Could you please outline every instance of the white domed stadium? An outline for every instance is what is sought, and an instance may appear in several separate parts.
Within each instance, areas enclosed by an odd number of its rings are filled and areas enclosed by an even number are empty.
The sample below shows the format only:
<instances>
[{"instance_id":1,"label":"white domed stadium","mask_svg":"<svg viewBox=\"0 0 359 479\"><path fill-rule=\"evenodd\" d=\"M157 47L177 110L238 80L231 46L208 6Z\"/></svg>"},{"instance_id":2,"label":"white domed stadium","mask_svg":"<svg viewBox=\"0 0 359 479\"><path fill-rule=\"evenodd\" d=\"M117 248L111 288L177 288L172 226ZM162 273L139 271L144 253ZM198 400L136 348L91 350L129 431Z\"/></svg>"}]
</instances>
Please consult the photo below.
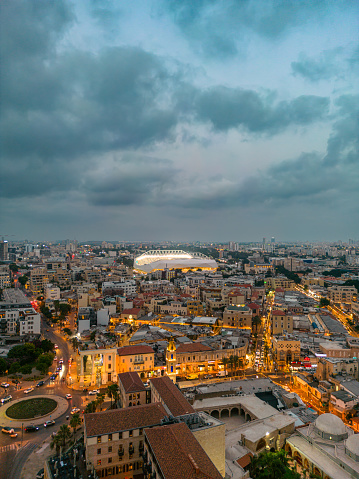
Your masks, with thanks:
<instances>
[{"instance_id":1,"label":"white domed stadium","mask_svg":"<svg viewBox=\"0 0 359 479\"><path fill-rule=\"evenodd\" d=\"M134 263L134 270L144 274L148 274L157 270L162 270L169 269L167 270L179 269L185 271L199 269L212 271L217 269L218 266L215 260L208 257L201 253L190 253L180 250L151 250L135 258Z\"/></svg>"}]
</instances>

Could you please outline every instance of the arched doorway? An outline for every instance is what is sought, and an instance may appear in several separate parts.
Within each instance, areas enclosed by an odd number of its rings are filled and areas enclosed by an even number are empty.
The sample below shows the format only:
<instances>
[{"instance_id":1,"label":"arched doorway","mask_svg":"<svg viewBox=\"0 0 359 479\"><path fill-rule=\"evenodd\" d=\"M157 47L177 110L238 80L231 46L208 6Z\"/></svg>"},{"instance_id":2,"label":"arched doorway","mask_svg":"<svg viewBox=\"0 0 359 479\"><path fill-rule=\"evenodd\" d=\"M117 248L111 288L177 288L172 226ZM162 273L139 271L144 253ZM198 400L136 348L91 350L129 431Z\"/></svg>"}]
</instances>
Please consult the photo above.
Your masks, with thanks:
<instances>
[{"instance_id":1,"label":"arched doorway","mask_svg":"<svg viewBox=\"0 0 359 479\"><path fill-rule=\"evenodd\" d=\"M223 409L221 412L221 418L229 417L229 410L227 409Z\"/></svg>"},{"instance_id":2,"label":"arched doorway","mask_svg":"<svg viewBox=\"0 0 359 479\"><path fill-rule=\"evenodd\" d=\"M262 437L258 443L256 449L256 451L258 451L262 449L266 446L266 442Z\"/></svg>"},{"instance_id":3,"label":"arched doorway","mask_svg":"<svg viewBox=\"0 0 359 479\"><path fill-rule=\"evenodd\" d=\"M235 407L231 409L231 416L238 416L239 414L239 409L236 407Z\"/></svg>"},{"instance_id":4,"label":"arched doorway","mask_svg":"<svg viewBox=\"0 0 359 479\"><path fill-rule=\"evenodd\" d=\"M320 470L315 466L314 465L313 472L314 474L320 476L322 475Z\"/></svg>"},{"instance_id":5,"label":"arched doorway","mask_svg":"<svg viewBox=\"0 0 359 479\"><path fill-rule=\"evenodd\" d=\"M295 450L294 457L294 458L299 465L302 465L302 458L300 454L296 451Z\"/></svg>"},{"instance_id":6,"label":"arched doorway","mask_svg":"<svg viewBox=\"0 0 359 479\"><path fill-rule=\"evenodd\" d=\"M213 417L218 419L219 417L219 412L218 410L215 410L211 411L210 415Z\"/></svg>"},{"instance_id":7,"label":"arched doorway","mask_svg":"<svg viewBox=\"0 0 359 479\"><path fill-rule=\"evenodd\" d=\"M305 457L304 462L304 468L308 470L309 470L310 466L308 461Z\"/></svg>"},{"instance_id":8,"label":"arched doorway","mask_svg":"<svg viewBox=\"0 0 359 479\"><path fill-rule=\"evenodd\" d=\"M285 448L286 454L287 452L288 457L292 457L292 450L290 446L288 445L290 444L286 444Z\"/></svg>"}]
</instances>

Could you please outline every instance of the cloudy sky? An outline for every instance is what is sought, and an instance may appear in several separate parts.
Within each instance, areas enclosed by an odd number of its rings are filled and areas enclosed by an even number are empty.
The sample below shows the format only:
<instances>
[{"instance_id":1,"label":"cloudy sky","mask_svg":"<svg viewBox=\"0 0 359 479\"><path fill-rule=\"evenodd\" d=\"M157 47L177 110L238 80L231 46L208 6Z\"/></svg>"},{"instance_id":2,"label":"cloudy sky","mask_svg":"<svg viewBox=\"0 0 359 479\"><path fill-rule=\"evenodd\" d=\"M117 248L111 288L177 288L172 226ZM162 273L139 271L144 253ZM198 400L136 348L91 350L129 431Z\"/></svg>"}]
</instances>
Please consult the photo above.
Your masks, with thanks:
<instances>
[{"instance_id":1,"label":"cloudy sky","mask_svg":"<svg viewBox=\"0 0 359 479\"><path fill-rule=\"evenodd\" d=\"M1 3L1 189L2 232L16 239L145 240L254 241L273 236L280 240L316 240L359 239L358 78L359 1L355 0L139 0L11 1Z\"/></svg>"}]
</instances>

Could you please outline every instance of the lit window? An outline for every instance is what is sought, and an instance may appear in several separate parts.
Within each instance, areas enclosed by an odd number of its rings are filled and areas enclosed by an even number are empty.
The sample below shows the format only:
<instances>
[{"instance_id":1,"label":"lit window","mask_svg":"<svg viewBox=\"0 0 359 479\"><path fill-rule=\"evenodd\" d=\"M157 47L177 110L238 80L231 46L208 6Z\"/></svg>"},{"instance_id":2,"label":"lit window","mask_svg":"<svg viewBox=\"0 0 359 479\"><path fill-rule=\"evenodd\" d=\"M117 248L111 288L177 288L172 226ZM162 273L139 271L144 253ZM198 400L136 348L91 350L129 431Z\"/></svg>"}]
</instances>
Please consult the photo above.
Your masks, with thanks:
<instances>
[{"instance_id":1,"label":"lit window","mask_svg":"<svg viewBox=\"0 0 359 479\"><path fill-rule=\"evenodd\" d=\"M101 436L98 436L97 439L97 443L101 443Z\"/></svg>"},{"instance_id":2,"label":"lit window","mask_svg":"<svg viewBox=\"0 0 359 479\"><path fill-rule=\"evenodd\" d=\"M101 459L100 459L98 460L97 461L97 466L101 465Z\"/></svg>"}]
</instances>

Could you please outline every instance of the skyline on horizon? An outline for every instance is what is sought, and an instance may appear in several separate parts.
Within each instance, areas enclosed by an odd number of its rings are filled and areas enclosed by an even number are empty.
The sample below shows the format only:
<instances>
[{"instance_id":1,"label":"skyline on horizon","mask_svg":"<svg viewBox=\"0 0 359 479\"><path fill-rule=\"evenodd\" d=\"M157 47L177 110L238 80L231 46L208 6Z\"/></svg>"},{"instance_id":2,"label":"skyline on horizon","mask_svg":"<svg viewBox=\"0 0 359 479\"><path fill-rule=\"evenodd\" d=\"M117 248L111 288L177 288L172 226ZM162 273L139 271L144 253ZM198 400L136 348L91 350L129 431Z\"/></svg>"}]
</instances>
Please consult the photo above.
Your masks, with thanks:
<instances>
[{"instance_id":1,"label":"skyline on horizon","mask_svg":"<svg viewBox=\"0 0 359 479\"><path fill-rule=\"evenodd\" d=\"M10 242L33 237L46 242L73 236L82 242L98 236L145 242L176 241L176 237L188 237L182 242L261 242L265 232L283 242L333 242L359 239L358 76L359 52L358 35L359 19L357 3L350 0L306 2L276 0L236 1L204 0L195 5L190 1L144 1L133 2L67 0L56 2L17 0L1 4L1 57L3 68L0 85L2 95L1 136L2 177L1 184L2 235Z\"/></svg>"}]
</instances>

